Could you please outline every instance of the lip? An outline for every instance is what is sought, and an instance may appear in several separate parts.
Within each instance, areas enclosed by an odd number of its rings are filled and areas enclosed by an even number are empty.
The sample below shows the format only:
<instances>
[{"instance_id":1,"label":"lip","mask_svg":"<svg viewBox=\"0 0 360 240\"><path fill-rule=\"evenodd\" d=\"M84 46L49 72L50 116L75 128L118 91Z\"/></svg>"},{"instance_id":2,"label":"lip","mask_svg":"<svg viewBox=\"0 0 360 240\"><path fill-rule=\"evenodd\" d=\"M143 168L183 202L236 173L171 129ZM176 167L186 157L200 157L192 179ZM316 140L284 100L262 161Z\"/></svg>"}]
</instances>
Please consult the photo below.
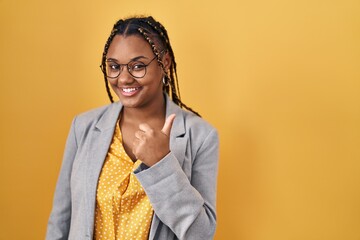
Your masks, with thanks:
<instances>
[{"instance_id":1,"label":"lip","mask_svg":"<svg viewBox=\"0 0 360 240\"><path fill-rule=\"evenodd\" d=\"M122 95L126 96L128 97L133 96L139 92L142 88L143 87L119 87L119 88L121 91Z\"/></svg>"}]
</instances>

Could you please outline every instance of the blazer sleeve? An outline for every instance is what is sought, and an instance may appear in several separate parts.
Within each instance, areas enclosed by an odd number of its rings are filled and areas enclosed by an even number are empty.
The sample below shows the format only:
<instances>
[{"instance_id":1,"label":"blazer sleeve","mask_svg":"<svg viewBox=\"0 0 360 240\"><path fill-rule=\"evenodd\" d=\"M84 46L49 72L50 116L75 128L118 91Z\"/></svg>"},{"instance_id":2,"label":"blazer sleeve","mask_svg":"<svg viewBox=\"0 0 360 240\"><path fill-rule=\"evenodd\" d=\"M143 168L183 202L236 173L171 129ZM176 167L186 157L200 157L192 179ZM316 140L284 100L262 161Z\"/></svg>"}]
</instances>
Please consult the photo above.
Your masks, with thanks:
<instances>
[{"instance_id":1,"label":"blazer sleeve","mask_svg":"<svg viewBox=\"0 0 360 240\"><path fill-rule=\"evenodd\" d=\"M66 143L64 155L62 164L59 176L57 182L53 203L53 207L48 221L46 237L47 240L53 240L68 239L69 229L70 229L71 211L71 200L70 179L72 168L73 163L77 150L77 143L75 131L75 127L76 117L72 123L71 127Z\"/></svg>"},{"instance_id":2,"label":"blazer sleeve","mask_svg":"<svg viewBox=\"0 0 360 240\"><path fill-rule=\"evenodd\" d=\"M186 176L174 154L170 152L165 158L149 168L135 171L136 176L144 188L159 219L172 230L178 239L184 239L188 240L195 239L213 239L215 233L216 223L216 191L218 164L218 147L219 143L217 130L212 129L208 134L199 148L193 162L191 177L191 181Z\"/></svg>"}]
</instances>

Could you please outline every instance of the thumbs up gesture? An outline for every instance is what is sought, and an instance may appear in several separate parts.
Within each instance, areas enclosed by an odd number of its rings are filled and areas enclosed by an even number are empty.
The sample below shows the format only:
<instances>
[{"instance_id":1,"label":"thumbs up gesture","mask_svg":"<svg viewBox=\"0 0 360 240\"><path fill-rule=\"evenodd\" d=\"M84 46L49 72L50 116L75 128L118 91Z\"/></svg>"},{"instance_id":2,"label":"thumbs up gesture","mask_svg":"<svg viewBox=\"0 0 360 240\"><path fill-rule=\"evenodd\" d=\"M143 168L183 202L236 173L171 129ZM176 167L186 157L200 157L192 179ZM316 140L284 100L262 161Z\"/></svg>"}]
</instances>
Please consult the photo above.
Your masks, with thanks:
<instances>
[{"instance_id":1,"label":"thumbs up gesture","mask_svg":"<svg viewBox=\"0 0 360 240\"><path fill-rule=\"evenodd\" d=\"M152 129L148 124L144 123L139 125L139 130L135 132L135 139L133 143L133 147L132 151L136 158L141 160L145 164L150 167L158 162L170 152L169 141L170 143L170 133L173 122L175 118L175 114L171 114L173 115L168 116L165 122L163 127L160 131Z\"/></svg>"}]
</instances>

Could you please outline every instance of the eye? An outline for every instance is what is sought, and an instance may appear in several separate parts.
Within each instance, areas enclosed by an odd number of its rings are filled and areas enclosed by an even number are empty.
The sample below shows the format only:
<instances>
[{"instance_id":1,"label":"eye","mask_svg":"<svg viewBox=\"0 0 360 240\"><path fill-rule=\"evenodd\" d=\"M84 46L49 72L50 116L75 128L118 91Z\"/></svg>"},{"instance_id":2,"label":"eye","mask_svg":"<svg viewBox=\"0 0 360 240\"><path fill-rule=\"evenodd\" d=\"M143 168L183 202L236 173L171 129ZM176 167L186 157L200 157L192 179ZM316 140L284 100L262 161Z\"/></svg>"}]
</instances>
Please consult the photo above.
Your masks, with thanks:
<instances>
[{"instance_id":1,"label":"eye","mask_svg":"<svg viewBox=\"0 0 360 240\"><path fill-rule=\"evenodd\" d=\"M107 62L106 63L106 71L110 73L111 72L119 72L121 67L120 65L115 62L109 61Z\"/></svg>"},{"instance_id":2,"label":"eye","mask_svg":"<svg viewBox=\"0 0 360 240\"><path fill-rule=\"evenodd\" d=\"M146 67L146 65L144 63L140 62L135 62L131 64L130 67L132 71L141 71L145 69Z\"/></svg>"},{"instance_id":3,"label":"eye","mask_svg":"<svg viewBox=\"0 0 360 240\"><path fill-rule=\"evenodd\" d=\"M108 68L110 69L108 70L114 71L118 71L120 69L120 65L113 63L109 63Z\"/></svg>"}]
</instances>

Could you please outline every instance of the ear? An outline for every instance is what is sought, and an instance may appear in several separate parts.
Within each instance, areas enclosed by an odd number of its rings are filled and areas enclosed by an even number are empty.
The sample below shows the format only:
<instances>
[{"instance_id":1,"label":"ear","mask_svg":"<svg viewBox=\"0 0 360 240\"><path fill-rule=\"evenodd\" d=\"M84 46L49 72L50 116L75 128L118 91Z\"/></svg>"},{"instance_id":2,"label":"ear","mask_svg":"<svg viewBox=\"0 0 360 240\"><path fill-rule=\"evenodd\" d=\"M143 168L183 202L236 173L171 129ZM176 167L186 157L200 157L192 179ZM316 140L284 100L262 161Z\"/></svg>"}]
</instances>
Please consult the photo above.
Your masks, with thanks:
<instances>
[{"instance_id":1,"label":"ear","mask_svg":"<svg viewBox=\"0 0 360 240\"><path fill-rule=\"evenodd\" d=\"M169 70L171 66L172 60L170 55L168 51L165 51L167 52L163 55L162 59L163 65L164 63L164 68L167 70Z\"/></svg>"}]
</instances>

